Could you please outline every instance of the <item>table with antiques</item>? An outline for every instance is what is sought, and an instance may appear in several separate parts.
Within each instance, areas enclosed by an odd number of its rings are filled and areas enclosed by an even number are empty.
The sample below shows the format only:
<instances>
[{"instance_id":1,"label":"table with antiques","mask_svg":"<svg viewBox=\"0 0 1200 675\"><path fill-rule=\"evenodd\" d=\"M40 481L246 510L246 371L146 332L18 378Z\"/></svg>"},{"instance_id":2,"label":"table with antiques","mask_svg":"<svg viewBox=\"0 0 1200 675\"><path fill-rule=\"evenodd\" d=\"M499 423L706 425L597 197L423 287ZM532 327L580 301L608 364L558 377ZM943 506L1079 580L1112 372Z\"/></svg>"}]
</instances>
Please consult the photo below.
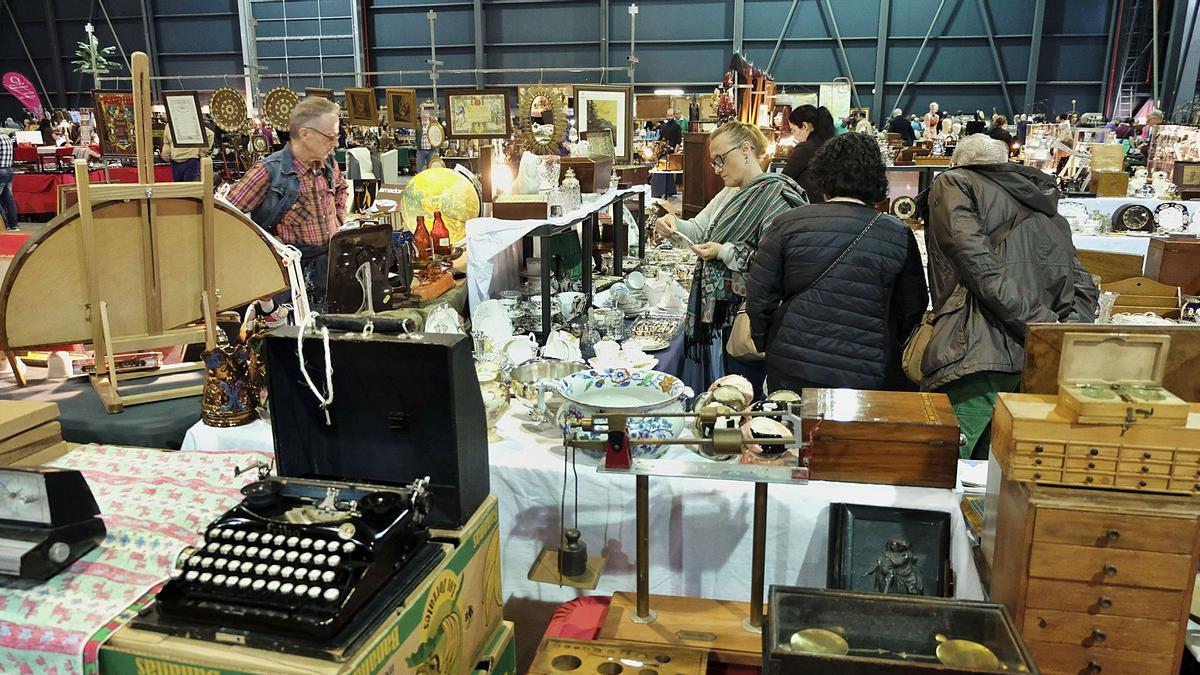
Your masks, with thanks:
<instances>
[{"instance_id":1,"label":"table with antiques","mask_svg":"<svg viewBox=\"0 0 1200 675\"><path fill-rule=\"evenodd\" d=\"M596 589L588 590L532 581L527 577L543 550L559 547L563 473L573 465L562 448L562 433L557 427L531 422L526 405L514 403L496 424L497 439L490 442L491 490L499 497L501 534L504 539L502 569L507 618L521 624L522 619L536 620L545 610L582 595L632 590L635 586L636 529L633 481L626 475L597 472L597 460L578 452L574 464L579 492L578 526L591 554L607 559ZM744 601L749 592L751 573L750 519L756 490L751 483L661 477L654 480L648 507L655 516L650 526L649 591L655 595ZM949 514L951 542L949 556L955 579L955 598L983 599L982 585L972 560L970 539L959 506L961 485L952 489L815 481L802 485L774 485L770 494L765 579L809 586L824 586L828 577L829 505L836 502L932 510ZM223 429L195 425L183 442L183 448L221 451L233 448L272 450L270 424L259 420L248 426ZM717 464L681 446L671 447L661 459Z\"/></svg>"}]
</instances>

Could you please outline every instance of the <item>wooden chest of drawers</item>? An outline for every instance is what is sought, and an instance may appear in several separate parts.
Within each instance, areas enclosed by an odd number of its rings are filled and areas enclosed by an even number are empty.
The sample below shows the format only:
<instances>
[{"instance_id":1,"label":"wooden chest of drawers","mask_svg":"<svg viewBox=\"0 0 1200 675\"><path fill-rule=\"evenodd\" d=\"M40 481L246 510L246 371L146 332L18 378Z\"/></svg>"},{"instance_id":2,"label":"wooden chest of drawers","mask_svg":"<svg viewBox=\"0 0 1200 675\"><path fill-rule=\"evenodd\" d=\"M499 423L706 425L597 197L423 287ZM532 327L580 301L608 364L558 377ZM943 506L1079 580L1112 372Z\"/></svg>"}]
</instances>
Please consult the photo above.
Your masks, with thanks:
<instances>
[{"instance_id":1,"label":"wooden chest of drawers","mask_svg":"<svg viewBox=\"0 0 1200 675\"><path fill-rule=\"evenodd\" d=\"M1005 479L1000 484L990 593L992 600L1006 605L1043 675L1077 675L1087 673L1146 675L1175 675L1179 670L1196 568L1200 526L1200 501L1195 498L1042 486Z\"/></svg>"}]
</instances>

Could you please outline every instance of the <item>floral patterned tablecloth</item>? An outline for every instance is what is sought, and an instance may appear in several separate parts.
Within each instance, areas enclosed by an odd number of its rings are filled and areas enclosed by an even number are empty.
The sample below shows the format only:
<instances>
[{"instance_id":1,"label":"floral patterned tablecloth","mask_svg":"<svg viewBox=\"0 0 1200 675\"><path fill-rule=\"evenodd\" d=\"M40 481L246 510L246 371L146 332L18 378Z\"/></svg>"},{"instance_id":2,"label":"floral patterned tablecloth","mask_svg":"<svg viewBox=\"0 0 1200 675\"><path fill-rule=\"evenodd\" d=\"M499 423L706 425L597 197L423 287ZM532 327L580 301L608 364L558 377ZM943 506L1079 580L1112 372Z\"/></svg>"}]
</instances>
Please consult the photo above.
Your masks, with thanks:
<instances>
[{"instance_id":1,"label":"floral patterned tablecloth","mask_svg":"<svg viewBox=\"0 0 1200 675\"><path fill-rule=\"evenodd\" d=\"M0 581L0 673L60 675L97 672L100 643L117 627L134 615L130 607L166 580L181 549L196 542L203 527L241 500L240 488L257 477L253 470L235 478L234 469L272 458L262 452L168 452L148 449L85 445L52 463L56 467L82 470L100 507L108 532L102 544L51 580L40 584L8 578Z\"/></svg>"}]
</instances>

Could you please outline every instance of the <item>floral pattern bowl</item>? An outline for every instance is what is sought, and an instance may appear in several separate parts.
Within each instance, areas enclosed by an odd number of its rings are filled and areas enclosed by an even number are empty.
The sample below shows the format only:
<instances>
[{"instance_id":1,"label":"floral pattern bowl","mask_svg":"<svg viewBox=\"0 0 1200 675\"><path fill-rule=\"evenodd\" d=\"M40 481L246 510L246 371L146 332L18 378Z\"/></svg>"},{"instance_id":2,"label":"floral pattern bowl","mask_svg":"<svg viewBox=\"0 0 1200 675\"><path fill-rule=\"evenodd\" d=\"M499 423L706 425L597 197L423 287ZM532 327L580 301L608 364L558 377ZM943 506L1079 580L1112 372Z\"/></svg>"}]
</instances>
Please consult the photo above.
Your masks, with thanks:
<instances>
[{"instance_id":1,"label":"floral pattern bowl","mask_svg":"<svg viewBox=\"0 0 1200 675\"><path fill-rule=\"evenodd\" d=\"M603 413L639 413L660 412L669 413L684 412L684 401L694 393L674 376L657 371L612 368L579 371L564 378L558 384L559 392L564 401L557 414L557 422L564 433L586 438L601 439L603 434L582 432L570 424ZM630 439L677 439L684 430L687 420L682 417L647 417L628 419L626 426ZM632 457L651 459L661 457L670 446L633 443L631 447ZM599 458L603 453L585 450L585 454Z\"/></svg>"}]
</instances>

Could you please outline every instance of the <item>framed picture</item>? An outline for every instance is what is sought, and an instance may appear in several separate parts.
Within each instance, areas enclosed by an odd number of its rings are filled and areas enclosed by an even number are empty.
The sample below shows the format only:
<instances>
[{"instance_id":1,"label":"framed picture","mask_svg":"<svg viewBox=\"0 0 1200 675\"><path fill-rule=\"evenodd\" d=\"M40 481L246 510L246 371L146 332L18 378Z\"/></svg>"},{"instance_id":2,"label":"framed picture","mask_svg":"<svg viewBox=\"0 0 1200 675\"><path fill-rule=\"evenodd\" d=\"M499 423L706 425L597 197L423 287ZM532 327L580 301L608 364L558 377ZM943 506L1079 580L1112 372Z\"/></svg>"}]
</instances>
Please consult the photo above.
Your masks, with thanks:
<instances>
[{"instance_id":1,"label":"framed picture","mask_svg":"<svg viewBox=\"0 0 1200 675\"><path fill-rule=\"evenodd\" d=\"M511 119L509 109L507 91L502 89L488 89L453 92L444 96L448 138L470 139L507 138L511 135Z\"/></svg>"},{"instance_id":2,"label":"framed picture","mask_svg":"<svg viewBox=\"0 0 1200 675\"><path fill-rule=\"evenodd\" d=\"M418 110L415 100L416 90L407 88L388 88L385 92L389 126L393 128L415 128L417 124Z\"/></svg>"},{"instance_id":3,"label":"framed picture","mask_svg":"<svg viewBox=\"0 0 1200 675\"><path fill-rule=\"evenodd\" d=\"M603 129L611 129L613 133L616 160L628 162L632 154L633 126L633 97L632 88L628 86L576 86L574 96L577 126L581 133Z\"/></svg>"},{"instance_id":4,"label":"framed picture","mask_svg":"<svg viewBox=\"0 0 1200 675\"><path fill-rule=\"evenodd\" d=\"M346 109L349 123L355 125L373 127L379 124L375 95L373 88L346 88L344 92Z\"/></svg>"},{"instance_id":5,"label":"framed picture","mask_svg":"<svg viewBox=\"0 0 1200 675\"><path fill-rule=\"evenodd\" d=\"M336 103L333 90L324 88L305 88L304 92L305 96L314 96L328 99L330 101Z\"/></svg>"},{"instance_id":6,"label":"framed picture","mask_svg":"<svg viewBox=\"0 0 1200 675\"><path fill-rule=\"evenodd\" d=\"M172 145L179 148L209 148L203 124L198 93L194 91L163 92L164 105L171 135Z\"/></svg>"},{"instance_id":7,"label":"framed picture","mask_svg":"<svg viewBox=\"0 0 1200 675\"><path fill-rule=\"evenodd\" d=\"M101 154L107 157L134 157L138 154L135 131L135 119L134 96L131 91L93 91L93 100L97 130L100 140Z\"/></svg>"},{"instance_id":8,"label":"framed picture","mask_svg":"<svg viewBox=\"0 0 1200 675\"><path fill-rule=\"evenodd\" d=\"M581 133L581 137L589 143L589 151L592 156L604 156L614 158L615 148L612 129L605 128Z\"/></svg>"},{"instance_id":9,"label":"framed picture","mask_svg":"<svg viewBox=\"0 0 1200 675\"><path fill-rule=\"evenodd\" d=\"M828 574L827 588L834 589L950 598L953 594L953 576L950 563L950 516L947 512L833 503L830 507Z\"/></svg>"}]
</instances>

